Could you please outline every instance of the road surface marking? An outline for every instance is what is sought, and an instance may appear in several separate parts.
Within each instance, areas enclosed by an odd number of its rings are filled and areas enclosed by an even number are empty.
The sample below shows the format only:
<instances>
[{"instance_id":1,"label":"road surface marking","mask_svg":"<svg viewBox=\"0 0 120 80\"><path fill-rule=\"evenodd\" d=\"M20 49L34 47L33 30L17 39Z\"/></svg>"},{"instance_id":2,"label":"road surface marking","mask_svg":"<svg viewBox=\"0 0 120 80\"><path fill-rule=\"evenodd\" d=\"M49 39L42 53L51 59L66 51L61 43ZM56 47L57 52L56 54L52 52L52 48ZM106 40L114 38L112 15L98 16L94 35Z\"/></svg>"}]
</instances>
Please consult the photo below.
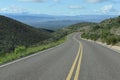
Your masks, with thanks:
<instances>
[{"instance_id":1,"label":"road surface marking","mask_svg":"<svg viewBox=\"0 0 120 80\"><path fill-rule=\"evenodd\" d=\"M79 45L79 49L75 59L72 66L68 75L66 79L66 80L70 80L72 76L75 66L79 57L80 51L80 47Z\"/></svg>"},{"instance_id":2,"label":"road surface marking","mask_svg":"<svg viewBox=\"0 0 120 80\"><path fill-rule=\"evenodd\" d=\"M80 44L81 46L81 50L79 59L76 71L75 75L74 80L78 80L79 75L80 71L81 63L82 59L83 49L82 43Z\"/></svg>"},{"instance_id":3,"label":"road surface marking","mask_svg":"<svg viewBox=\"0 0 120 80\"><path fill-rule=\"evenodd\" d=\"M79 44L79 49L75 59L72 66L68 75L66 79L66 80L70 80L74 71L75 67L80 55L81 48L80 41Z\"/></svg>"}]
</instances>

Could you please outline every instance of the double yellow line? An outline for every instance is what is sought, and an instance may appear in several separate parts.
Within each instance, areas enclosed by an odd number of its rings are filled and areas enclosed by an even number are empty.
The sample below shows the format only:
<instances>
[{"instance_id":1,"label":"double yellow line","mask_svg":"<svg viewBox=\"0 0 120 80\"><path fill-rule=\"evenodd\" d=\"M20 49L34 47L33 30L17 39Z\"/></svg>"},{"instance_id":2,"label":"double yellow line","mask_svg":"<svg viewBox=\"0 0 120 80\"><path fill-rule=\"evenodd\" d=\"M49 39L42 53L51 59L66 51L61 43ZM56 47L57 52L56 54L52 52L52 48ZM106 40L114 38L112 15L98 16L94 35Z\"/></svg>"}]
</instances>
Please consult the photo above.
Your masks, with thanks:
<instances>
[{"instance_id":1,"label":"double yellow line","mask_svg":"<svg viewBox=\"0 0 120 80\"><path fill-rule=\"evenodd\" d=\"M67 80L71 80L72 75L74 71L76 64L77 66L77 68L75 73L74 80L78 80L79 75L80 71L81 64L83 51L83 47L81 42L79 42L79 49L75 59L69 73L66 79ZM78 65L77 63L78 60Z\"/></svg>"}]
</instances>

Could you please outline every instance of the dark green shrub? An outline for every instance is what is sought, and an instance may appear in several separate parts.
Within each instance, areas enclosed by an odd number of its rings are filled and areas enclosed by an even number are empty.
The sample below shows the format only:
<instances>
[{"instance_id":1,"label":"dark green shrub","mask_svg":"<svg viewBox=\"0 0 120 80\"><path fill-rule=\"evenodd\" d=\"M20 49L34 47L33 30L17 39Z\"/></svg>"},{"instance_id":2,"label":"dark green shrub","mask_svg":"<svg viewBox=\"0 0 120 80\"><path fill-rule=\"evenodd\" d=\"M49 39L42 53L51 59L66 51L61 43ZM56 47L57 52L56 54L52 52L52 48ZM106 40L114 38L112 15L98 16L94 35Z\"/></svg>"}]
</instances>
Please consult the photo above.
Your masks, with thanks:
<instances>
[{"instance_id":1,"label":"dark green shrub","mask_svg":"<svg viewBox=\"0 0 120 80\"><path fill-rule=\"evenodd\" d=\"M106 42L109 46L109 44L113 45L117 43L118 42L116 37L114 36L109 36L111 37L107 37Z\"/></svg>"}]
</instances>

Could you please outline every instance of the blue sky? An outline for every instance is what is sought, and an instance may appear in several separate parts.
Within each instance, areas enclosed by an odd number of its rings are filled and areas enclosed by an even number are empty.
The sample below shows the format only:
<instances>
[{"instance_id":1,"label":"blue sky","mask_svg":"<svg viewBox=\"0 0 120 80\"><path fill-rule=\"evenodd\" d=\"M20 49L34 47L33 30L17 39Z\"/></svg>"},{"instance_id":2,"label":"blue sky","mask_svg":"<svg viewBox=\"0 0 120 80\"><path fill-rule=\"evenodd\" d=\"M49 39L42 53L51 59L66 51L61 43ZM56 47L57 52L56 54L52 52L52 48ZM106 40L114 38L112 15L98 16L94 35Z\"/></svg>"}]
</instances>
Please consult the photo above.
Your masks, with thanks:
<instances>
[{"instance_id":1,"label":"blue sky","mask_svg":"<svg viewBox=\"0 0 120 80\"><path fill-rule=\"evenodd\" d=\"M111 15L119 15L120 13L120 8L119 10L120 6L119 7L120 3L120 0L0 0L0 13L4 14L8 13L19 14L41 14L58 15L66 15L70 16L81 15L98 15L96 14L100 15L104 14Z\"/></svg>"}]
</instances>

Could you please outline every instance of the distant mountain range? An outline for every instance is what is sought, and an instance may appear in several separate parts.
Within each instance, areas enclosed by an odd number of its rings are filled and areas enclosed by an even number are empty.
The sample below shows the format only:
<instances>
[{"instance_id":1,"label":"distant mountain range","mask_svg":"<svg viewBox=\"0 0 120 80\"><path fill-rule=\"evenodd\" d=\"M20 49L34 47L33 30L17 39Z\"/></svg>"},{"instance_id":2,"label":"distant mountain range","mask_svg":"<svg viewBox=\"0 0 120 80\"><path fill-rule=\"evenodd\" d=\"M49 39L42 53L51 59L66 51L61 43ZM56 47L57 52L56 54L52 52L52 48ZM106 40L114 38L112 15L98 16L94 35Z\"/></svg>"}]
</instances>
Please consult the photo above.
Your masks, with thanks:
<instances>
[{"instance_id":1,"label":"distant mountain range","mask_svg":"<svg viewBox=\"0 0 120 80\"><path fill-rule=\"evenodd\" d=\"M43 28L44 28L52 30L57 30L71 25L74 24L81 22L80 20L55 20L57 21L53 21L39 22L33 22L29 23L29 25L35 26L39 28L41 26Z\"/></svg>"},{"instance_id":2,"label":"distant mountain range","mask_svg":"<svg viewBox=\"0 0 120 80\"><path fill-rule=\"evenodd\" d=\"M18 14L20 15L16 14L5 14L5 16L7 16L22 22L38 28L43 28L47 29L56 30L67 26L81 22L98 22L96 23L100 22L105 19L110 18L116 17L118 15L85 15L71 16L57 16L42 14L29 14L23 15L25 14Z\"/></svg>"}]
</instances>

